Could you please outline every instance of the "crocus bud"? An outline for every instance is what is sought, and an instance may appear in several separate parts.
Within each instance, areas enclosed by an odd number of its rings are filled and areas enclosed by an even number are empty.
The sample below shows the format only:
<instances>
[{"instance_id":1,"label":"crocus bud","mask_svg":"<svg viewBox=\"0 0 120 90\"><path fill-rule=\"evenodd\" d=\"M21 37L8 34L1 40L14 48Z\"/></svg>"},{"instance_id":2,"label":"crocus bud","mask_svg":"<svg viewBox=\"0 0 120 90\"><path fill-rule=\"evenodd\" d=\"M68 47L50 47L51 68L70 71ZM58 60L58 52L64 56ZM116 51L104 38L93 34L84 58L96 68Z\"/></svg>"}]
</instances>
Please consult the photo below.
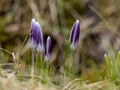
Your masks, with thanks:
<instances>
[{"instance_id":1,"label":"crocus bud","mask_svg":"<svg viewBox=\"0 0 120 90\"><path fill-rule=\"evenodd\" d=\"M80 34L80 25L79 20L76 20L76 21L73 26L71 30L70 37L70 46L71 50L75 50L78 45L78 42Z\"/></svg>"},{"instance_id":2,"label":"crocus bud","mask_svg":"<svg viewBox=\"0 0 120 90\"><path fill-rule=\"evenodd\" d=\"M37 52L42 53L43 53L44 49L43 38L42 30L41 27L37 21L36 23L36 41L37 45L36 48Z\"/></svg>"},{"instance_id":3,"label":"crocus bud","mask_svg":"<svg viewBox=\"0 0 120 90\"><path fill-rule=\"evenodd\" d=\"M30 35L30 48L35 49L37 43L36 42L36 22L34 18L33 18L31 22Z\"/></svg>"},{"instance_id":4,"label":"crocus bud","mask_svg":"<svg viewBox=\"0 0 120 90\"><path fill-rule=\"evenodd\" d=\"M45 54L44 55L45 61L49 61L50 57L51 47L51 40L50 36L48 36L45 49Z\"/></svg>"}]
</instances>

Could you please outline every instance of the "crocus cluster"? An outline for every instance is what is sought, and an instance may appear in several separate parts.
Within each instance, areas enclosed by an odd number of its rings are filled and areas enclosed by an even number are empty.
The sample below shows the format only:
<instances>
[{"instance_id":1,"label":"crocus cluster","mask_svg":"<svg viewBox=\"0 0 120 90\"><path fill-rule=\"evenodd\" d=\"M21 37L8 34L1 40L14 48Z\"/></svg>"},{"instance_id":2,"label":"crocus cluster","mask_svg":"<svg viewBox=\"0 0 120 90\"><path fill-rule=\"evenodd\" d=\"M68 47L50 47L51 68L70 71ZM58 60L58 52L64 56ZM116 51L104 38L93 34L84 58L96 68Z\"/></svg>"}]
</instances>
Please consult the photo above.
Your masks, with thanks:
<instances>
[{"instance_id":1,"label":"crocus cluster","mask_svg":"<svg viewBox=\"0 0 120 90\"><path fill-rule=\"evenodd\" d=\"M41 27L37 21L33 18L31 22L30 35L30 46L33 50L37 49L35 50L39 53L43 53L44 51L43 36ZM70 48L71 50L75 50L77 47L78 46L78 42L80 34L80 25L79 20L76 20L76 21L72 27L70 35ZM46 44L44 57L47 62L50 58L51 44L51 40L50 36L48 36Z\"/></svg>"},{"instance_id":2,"label":"crocus cluster","mask_svg":"<svg viewBox=\"0 0 120 90\"><path fill-rule=\"evenodd\" d=\"M43 37L42 30L40 25L37 21L36 23L36 20L33 18L31 22L30 35L30 48L32 48L32 49L37 51L39 53L43 53L44 51ZM50 52L51 44L51 40L50 35L47 39L47 41L45 51L45 55L44 55L46 60L48 61L50 58Z\"/></svg>"},{"instance_id":3,"label":"crocus cluster","mask_svg":"<svg viewBox=\"0 0 120 90\"><path fill-rule=\"evenodd\" d=\"M33 18L31 22L30 34L30 38L29 42L30 40L29 44L30 42L30 47L32 50L32 63L31 74L33 77L34 73L34 51L35 49L38 53L42 54L41 53L43 54L44 53L44 59L46 63L46 66L48 66L48 62L50 59L51 45L52 47L51 39L49 35L46 41L45 52L45 54L44 51L43 36L41 27L39 23ZM73 51L77 48L80 34L80 25L79 20L76 20L76 21L72 27L70 35L70 47L71 51ZM69 72L71 68L71 62L70 60L70 63Z\"/></svg>"},{"instance_id":4,"label":"crocus cluster","mask_svg":"<svg viewBox=\"0 0 120 90\"><path fill-rule=\"evenodd\" d=\"M73 26L71 30L70 37L70 46L71 50L75 50L77 48L78 44L78 42L80 34L80 25L79 20L76 20L76 21Z\"/></svg>"}]
</instances>

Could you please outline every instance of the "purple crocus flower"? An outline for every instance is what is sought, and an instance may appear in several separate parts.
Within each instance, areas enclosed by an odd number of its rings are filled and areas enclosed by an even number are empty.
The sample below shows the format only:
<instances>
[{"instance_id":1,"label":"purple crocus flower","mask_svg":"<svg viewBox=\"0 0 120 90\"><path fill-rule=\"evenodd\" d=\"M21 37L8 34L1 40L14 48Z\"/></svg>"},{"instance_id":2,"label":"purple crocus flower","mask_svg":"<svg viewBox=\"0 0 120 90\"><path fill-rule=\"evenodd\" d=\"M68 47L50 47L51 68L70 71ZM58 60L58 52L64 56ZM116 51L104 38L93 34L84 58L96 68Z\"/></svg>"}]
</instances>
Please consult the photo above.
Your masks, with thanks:
<instances>
[{"instance_id":1,"label":"purple crocus flower","mask_svg":"<svg viewBox=\"0 0 120 90\"><path fill-rule=\"evenodd\" d=\"M76 20L76 21L73 26L71 30L70 37L70 46L71 50L75 50L78 44L79 37L80 35L80 25L79 20Z\"/></svg>"},{"instance_id":2,"label":"purple crocus flower","mask_svg":"<svg viewBox=\"0 0 120 90\"><path fill-rule=\"evenodd\" d=\"M41 53L43 53L44 49L43 40L43 36L41 27L38 22L36 22L34 18L33 18L31 22L30 35L30 47L33 49L37 48L36 49L37 51Z\"/></svg>"},{"instance_id":3,"label":"purple crocus flower","mask_svg":"<svg viewBox=\"0 0 120 90\"><path fill-rule=\"evenodd\" d=\"M44 55L45 61L49 61L50 57L51 47L51 40L50 36L48 36L45 49L45 54Z\"/></svg>"},{"instance_id":4,"label":"purple crocus flower","mask_svg":"<svg viewBox=\"0 0 120 90\"><path fill-rule=\"evenodd\" d=\"M31 22L30 35L30 48L35 49L37 43L36 42L36 22L34 18L33 18Z\"/></svg>"},{"instance_id":5,"label":"purple crocus flower","mask_svg":"<svg viewBox=\"0 0 120 90\"><path fill-rule=\"evenodd\" d=\"M37 21L36 23L36 41L37 45L36 48L37 52L42 53L43 53L44 49L43 38L42 30L41 27Z\"/></svg>"}]
</instances>

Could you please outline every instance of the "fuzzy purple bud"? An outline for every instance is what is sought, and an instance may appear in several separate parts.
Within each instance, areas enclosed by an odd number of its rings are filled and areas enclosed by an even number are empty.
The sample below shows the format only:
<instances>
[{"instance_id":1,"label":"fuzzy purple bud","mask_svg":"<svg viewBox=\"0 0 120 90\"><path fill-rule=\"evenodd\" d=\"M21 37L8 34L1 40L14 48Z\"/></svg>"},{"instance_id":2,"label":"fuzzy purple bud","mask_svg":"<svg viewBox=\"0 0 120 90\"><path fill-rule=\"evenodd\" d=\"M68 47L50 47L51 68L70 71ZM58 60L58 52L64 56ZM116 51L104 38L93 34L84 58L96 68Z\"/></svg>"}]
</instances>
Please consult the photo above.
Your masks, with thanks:
<instances>
[{"instance_id":1,"label":"fuzzy purple bud","mask_svg":"<svg viewBox=\"0 0 120 90\"><path fill-rule=\"evenodd\" d=\"M30 48L35 49L36 45L36 22L34 18L33 18L31 22L30 35Z\"/></svg>"},{"instance_id":2,"label":"fuzzy purple bud","mask_svg":"<svg viewBox=\"0 0 120 90\"><path fill-rule=\"evenodd\" d=\"M33 18L31 22L30 35L30 47L33 49L37 48L36 49L37 51L41 53L43 53L44 49L43 40L43 36L41 27L38 22L36 22L34 18Z\"/></svg>"},{"instance_id":3,"label":"fuzzy purple bud","mask_svg":"<svg viewBox=\"0 0 120 90\"><path fill-rule=\"evenodd\" d=\"M73 26L71 30L70 37L70 46L71 50L75 50L78 44L80 33L80 25L79 20L76 20L76 21Z\"/></svg>"},{"instance_id":4,"label":"fuzzy purple bud","mask_svg":"<svg viewBox=\"0 0 120 90\"><path fill-rule=\"evenodd\" d=\"M36 48L37 52L42 53L43 53L44 49L43 38L42 30L41 27L37 21L36 24L36 33L37 31L36 36L36 41L37 45Z\"/></svg>"},{"instance_id":5,"label":"fuzzy purple bud","mask_svg":"<svg viewBox=\"0 0 120 90\"><path fill-rule=\"evenodd\" d=\"M49 61L50 57L51 47L51 40L50 36L48 36L45 49L45 54L44 55L45 61Z\"/></svg>"}]
</instances>

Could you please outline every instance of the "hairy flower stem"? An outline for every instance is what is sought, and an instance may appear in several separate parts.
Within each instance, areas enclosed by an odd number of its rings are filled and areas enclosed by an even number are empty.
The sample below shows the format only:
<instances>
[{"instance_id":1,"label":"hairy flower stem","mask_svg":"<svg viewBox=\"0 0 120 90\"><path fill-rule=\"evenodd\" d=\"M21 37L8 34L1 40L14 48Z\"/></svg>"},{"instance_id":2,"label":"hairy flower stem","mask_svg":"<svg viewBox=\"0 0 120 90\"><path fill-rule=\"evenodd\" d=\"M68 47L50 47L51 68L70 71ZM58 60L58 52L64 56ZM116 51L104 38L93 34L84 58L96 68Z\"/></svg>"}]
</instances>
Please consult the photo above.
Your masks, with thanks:
<instances>
[{"instance_id":1,"label":"hairy flower stem","mask_svg":"<svg viewBox=\"0 0 120 90\"><path fill-rule=\"evenodd\" d=\"M49 69L48 71L49 67L48 62L46 62L46 70L48 75L48 73Z\"/></svg>"},{"instance_id":2,"label":"hairy flower stem","mask_svg":"<svg viewBox=\"0 0 120 90\"><path fill-rule=\"evenodd\" d=\"M71 74L71 68L73 64L73 51L71 49L70 53L70 57L69 66L69 77Z\"/></svg>"},{"instance_id":3,"label":"hairy flower stem","mask_svg":"<svg viewBox=\"0 0 120 90\"><path fill-rule=\"evenodd\" d=\"M48 76L49 74L49 69L50 71L49 67L49 64L50 63L46 62L46 72Z\"/></svg>"},{"instance_id":4,"label":"hairy flower stem","mask_svg":"<svg viewBox=\"0 0 120 90\"><path fill-rule=\"evenodd\" d=\"M32 79L34 79L34 50L32 48L32 60L31 73Z\"/></svg>"},{"instance_id":5,"label":"hairy flower stem","mask_svg":"<svg viewBox=\"0 0 120 90\"><path fill-rule=\"evenodd\" d=\"M36 59L35 68L36 66L35 70L35 74L38 75L39 75L38 71L39 67L39 60L38 55L37 53L35 57L36 57L35 61Z\"/></svg>"},{"instance_id":6,"label":"hairy flower stem","mask_svg":"<svg viewBox=\"0 0 120 90\"><path fill-rule=\"evenodd\" d=\"M44 65L45 67L43 59L43 54L40 54L40 75L43 74L44 76L44 68L45 70Z\"/></svg>"}]
</instances>

